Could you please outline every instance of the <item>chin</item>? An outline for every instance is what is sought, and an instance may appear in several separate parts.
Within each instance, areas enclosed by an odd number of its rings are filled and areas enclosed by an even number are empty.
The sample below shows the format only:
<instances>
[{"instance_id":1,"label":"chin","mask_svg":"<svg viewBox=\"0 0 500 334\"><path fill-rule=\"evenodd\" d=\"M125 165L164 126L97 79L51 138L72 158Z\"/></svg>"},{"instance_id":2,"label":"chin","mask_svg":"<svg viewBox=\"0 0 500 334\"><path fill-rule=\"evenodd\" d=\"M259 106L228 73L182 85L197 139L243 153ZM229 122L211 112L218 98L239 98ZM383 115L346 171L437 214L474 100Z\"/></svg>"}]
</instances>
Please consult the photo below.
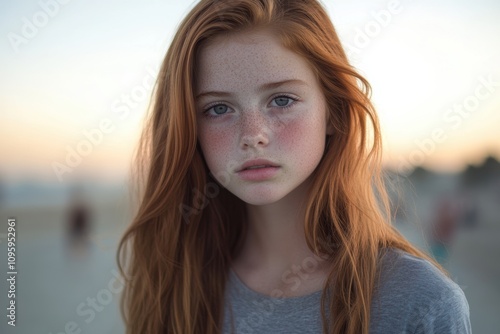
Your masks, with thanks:
<instances>
[{"instance_id":1,"label":"chin","mask_svg":"<svg viewBox=\"0 0 500 334\"><path fill-rule=\"evenodd\" d=\"M279 194L274 192L268 191L264 192L248 191L245 193L241 194L234 194L244 202L251 205L267 205L275 203L282 199L287 194Z\"/></svg>"},{"instance_id":2,"label":"chin","mask_svg":"<svg viewBox=\"0 0 500 334\"><path fill-rule=\"evenodd\" d=\"M276 202L276 200L274 201L270 201L263 199L248 199L242 198L242 201L249 205L260 206L272 204Z\"/></svg>"}]
</instances>

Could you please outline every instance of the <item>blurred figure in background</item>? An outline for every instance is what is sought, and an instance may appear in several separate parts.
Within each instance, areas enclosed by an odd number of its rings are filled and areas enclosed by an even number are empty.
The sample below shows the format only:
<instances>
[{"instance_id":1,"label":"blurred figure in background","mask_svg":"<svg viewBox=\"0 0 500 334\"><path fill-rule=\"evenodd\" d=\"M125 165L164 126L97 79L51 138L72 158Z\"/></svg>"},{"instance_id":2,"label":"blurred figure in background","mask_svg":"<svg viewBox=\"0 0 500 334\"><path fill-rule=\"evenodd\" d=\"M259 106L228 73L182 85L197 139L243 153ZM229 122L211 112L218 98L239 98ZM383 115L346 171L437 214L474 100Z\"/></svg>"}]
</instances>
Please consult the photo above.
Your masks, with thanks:
<instances>
[{"instance_id":1,"label":"blurred figure in background","mask_svg":"<svg viewBox=\"0 0 500 334\"><path fill-rule=\"evenodd\" d=\"M432 255L438 262L444 266L447 263L449 255L449 248L451 247L453 239L454 238L460 217L460 213L457 204L452 197L442 197L438 202L437 208L435 212L434 219L430 224L429 237L430 246Z\"/></svg>"},{"instance_id":2,"label":"blurred figure in background","mask_svg":"<svg viewBox=\"0 0 500 334\"><path fill-rule=\"evenodd\" d=\"M90 245L90 241L89 237L92 226L91 223L91 212L90 207L85 199L84 192L80 187L74 187L70 193L70 199L66 223L67 235L67 243L71 254L79 256L87 252Z\"/></svg>"}]
</instances>

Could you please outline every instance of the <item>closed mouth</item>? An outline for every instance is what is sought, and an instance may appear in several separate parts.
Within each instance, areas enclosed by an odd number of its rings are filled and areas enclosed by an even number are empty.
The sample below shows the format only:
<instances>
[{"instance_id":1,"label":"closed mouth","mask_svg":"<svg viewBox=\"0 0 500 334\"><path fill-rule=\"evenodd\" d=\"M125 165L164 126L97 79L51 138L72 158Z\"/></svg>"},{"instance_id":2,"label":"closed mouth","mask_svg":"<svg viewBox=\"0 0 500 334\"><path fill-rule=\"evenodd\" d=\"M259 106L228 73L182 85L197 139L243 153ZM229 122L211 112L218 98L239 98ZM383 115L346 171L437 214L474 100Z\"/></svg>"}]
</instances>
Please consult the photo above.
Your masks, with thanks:
<instances>
[{"instance_id":1,"label":"closed mouth","mask_svg":"<svg viewBox=\"0 0 500 334\"><path fill-rule=\"evenodd\" d=\"M265 165L262 165L258 166L253 166L245 168L244 170L248 170L255 169L266 168L275 167L277 166Z\"/></svg>"},{"instance_id":2,"label":"closed mouth","mask_svg":"<svg viewBox=\"0 0 500 334\"><path fill-rule=\"evenodd\" d=\"M237 171L237 172L241 172L247 170L257 169L262 168L271 168L280 167L277 165L272 161L265 159L253 159L255 160L250 160L245 162Z\"/></svg>"}]
</instances>

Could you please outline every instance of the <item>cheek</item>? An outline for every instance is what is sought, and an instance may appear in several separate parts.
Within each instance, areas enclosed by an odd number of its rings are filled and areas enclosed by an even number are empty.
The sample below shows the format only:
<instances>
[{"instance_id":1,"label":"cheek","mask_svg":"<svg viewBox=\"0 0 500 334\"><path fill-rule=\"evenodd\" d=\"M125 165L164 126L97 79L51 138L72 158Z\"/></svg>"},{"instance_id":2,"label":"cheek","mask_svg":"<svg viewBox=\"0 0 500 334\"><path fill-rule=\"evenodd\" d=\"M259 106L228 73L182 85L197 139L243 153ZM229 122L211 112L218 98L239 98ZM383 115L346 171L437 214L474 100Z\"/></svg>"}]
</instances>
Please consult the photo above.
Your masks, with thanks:
<instances>
[{"instance_id":1,"label":"cheek","mask_svg":"<svg viewBox=\"0 0 500 334\"><path fill-rule=\"evenodd\" d=\"M277 134L277 138L279 138L279 148L282 149L288 150L292 149L297 148L298 144L300 147L300 141L304 134L304 130L300 120L293 120L288 122L287 122L285 126L279 128L279 132Z\"/></svg>"},{"instance_id":2,"label":"cheek","mask_svg":"<svg viewBox=\"0 0 500 334\"><path fill-rule=\"evenodd\" d=\"M218 129L202 129L200 132L200 144L202 148L204 156L210 169L220 169L222 164L229 158L230 145L234 142L229 131L221 131Z\"/></svg>"},{"instance_id":3,"label":"cheek","mask_svg":"<svg viewBox=\"0 0 500 334\"><path fill-rule=\"evenodd\" d=\"M321 135L324 131L321 127L321 123L317 121L313 120L296 119L287 123L285 127L280 128L278 135L280 148L290 151L294 151L297 153L306 154L321 150L324 143L325 136Z\"/></svg>"},{"instance_id":4,"label":"cheek","mask_svg":"<svg viewBox=\"0 0 500 334\"><path fill-rule=\"evenodd\" d=\"M288 163L293 169L296 174L303 177L310 175L318 165L324 153L325 141L325 137L322 123L311 119L307 120L302 119L290 122L287 126L285 130L280 131L279 143L280 149L284 154Z\"/></svg>"}]
</instances>

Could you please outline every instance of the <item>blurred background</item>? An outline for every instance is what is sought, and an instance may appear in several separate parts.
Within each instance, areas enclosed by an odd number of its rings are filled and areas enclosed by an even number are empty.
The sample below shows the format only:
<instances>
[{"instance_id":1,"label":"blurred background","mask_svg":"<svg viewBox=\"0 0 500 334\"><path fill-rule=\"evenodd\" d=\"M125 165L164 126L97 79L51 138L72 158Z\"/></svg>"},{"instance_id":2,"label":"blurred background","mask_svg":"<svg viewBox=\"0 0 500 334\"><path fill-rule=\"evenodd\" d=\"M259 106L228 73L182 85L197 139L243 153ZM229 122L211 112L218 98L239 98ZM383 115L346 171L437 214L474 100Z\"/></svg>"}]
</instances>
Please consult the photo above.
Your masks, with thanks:
<instances>
[{"instance_id":1,"label":"blurred background","mask_svg":"<svg viewBox=\"0 0 500 334\"><path fill-rule=\"evenodd\" d=\"M117 242L131 219L128 180L130 163L160 64L177 26L196 1L87 1L27 0L23 2L0 0L0 137L0 268L7 277L7 219L16 218L17 311L16 328L7 325L5 315L0 323L0 333L69 333L78 328L83 333L124 333L117 303L121 286L115 260ZM465 292L469 302L474 333L495 333L500 327L500 139L500 2L492 0L459 1L376 1L372 0L336 1L323 0L353 64L372 84L374 102L381 120L385 149L384 160L396 227L413 242L439 260ZM7 306L7 282L3 278L0 282L0 302Z\"/></svg>"}]
</instances>

